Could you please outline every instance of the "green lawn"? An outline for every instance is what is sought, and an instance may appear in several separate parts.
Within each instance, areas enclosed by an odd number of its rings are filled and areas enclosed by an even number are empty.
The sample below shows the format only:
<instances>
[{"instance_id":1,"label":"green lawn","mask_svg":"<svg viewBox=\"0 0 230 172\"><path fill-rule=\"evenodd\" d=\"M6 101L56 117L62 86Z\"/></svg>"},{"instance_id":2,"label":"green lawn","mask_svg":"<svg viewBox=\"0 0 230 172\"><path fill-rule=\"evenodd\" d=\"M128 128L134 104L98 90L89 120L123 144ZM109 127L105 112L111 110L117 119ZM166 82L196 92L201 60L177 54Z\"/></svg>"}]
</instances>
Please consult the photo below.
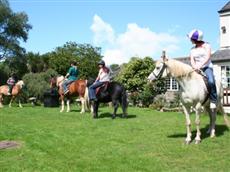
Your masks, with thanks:
<instances>
[{"instance_id":1,"label":"green lawn","mask_svg":"<svg viewBox=\"0 0 230 172\"><path fill-rule=\"evenodd\" d=\"M11 108L5 107L0 110L0 140L16 140L22 143L22 148L6 149L0 150L0 171L6 172L9 171L15 172L19 171L38 172L36 171L50 172L63 171L84 172L91 171L96 172L119 171L124 172L147 171L151 172L168 171L185 171L198 172L211 171L215 172L219 171L224 172L230 171L230 133L224 123L223 116L218 116L216 130L217 138L211 139L205 134L209 118L203 114L201 118L202 143L196 146L193 141L190 145L184 145L184 141L186 133L185 124L185 119L183 113L163 113L149 109L131 108L128 109L129 119L123 119L119 117L114 120L110 117L111 108L101 108L99 114L101 115L99 119L93 119L89 113L83 114L79 113L79 107L72 107L71 113L59 113L60 108L29 107L25 107L21 109L16 107ZM193 124L193 139L195 136L195 127ZM194 122L194 114L192 118Z\"/></svg>"}]
</instances>

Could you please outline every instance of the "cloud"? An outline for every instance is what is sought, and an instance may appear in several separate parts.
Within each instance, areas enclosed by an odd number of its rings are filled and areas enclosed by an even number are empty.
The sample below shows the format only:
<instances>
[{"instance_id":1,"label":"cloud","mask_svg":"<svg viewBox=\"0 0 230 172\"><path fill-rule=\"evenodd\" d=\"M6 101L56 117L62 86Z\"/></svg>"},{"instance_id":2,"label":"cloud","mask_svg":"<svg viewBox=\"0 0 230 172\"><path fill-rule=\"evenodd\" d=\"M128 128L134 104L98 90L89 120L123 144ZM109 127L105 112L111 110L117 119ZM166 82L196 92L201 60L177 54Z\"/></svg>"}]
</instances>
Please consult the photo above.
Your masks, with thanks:
<instances>
[{"instance_id":1,"label":"cloud","mask_svg":"<svg viewBox=\"0 0 230 172\"><path fill-rule=\"evenodd\" d=\"M93 30L94 36L94 42L97 46L98 45L105 42L113 43L114 39L114 33L113 29L110 25L110 24L105 23L98 15L94 15L93 22L92 26L91 27L92 32Z\"/></svg>"},{"instance_id":2,"label":"cloud","mask_svg":"<svg viewBox=\"0 0 230 172\"><path fill-rule=\"evenodd\" d=\"M131 57L144 57L149 56L154 57L158 57L162 50L166 50L169 53L175 51L179 49L178 45L179 39L176 37L168 33L157 33L152 31L148 28L139 26L135 23L131 23L127 24L127 28L125 32L116 35L111 25L103 21L99 16L95 15L91 29L94 34L94 44L101 46L104 51L103 55L105 60L107 64L120 64L126 62L128 62Z\"/></svg>"}]
</instances>

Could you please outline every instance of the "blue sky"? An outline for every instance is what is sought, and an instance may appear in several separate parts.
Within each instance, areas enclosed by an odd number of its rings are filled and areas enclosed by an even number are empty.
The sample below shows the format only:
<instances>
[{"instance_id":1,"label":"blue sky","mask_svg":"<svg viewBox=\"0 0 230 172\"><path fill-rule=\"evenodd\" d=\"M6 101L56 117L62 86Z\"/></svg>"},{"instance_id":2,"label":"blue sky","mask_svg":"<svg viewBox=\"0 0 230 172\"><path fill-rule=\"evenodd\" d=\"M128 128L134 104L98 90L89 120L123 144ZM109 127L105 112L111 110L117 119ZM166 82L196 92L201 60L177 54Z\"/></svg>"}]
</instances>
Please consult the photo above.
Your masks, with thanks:
<instances>
[{"instance_id":1,"label":"blue sky","mask_svg":"<svg viewBox=\"0 0 230 172\"><path fill-rule=\"evenodd\" d=\"M213 52L219 48L219 16L218 11L229 1L225 0L147 0L82 0L9 0L12 9L17 12L24 11L29 17L29 23L34 27L29 32L29 39L23 45L27 51L38 52L41 54L52 51L58 46L62 46L68 41L74 41L78 43L89 43L94 46L98 46L102 48L102 53L106 62L110 64L127 62L133 56L140 56L138 57L150 56L155 59L159 58L163 49L166 50L169 57L182 57L187 56L192 45L186 36L191 29L198 28L204 32L204 39L211 44Z\"/></svg>"}]
</instances>

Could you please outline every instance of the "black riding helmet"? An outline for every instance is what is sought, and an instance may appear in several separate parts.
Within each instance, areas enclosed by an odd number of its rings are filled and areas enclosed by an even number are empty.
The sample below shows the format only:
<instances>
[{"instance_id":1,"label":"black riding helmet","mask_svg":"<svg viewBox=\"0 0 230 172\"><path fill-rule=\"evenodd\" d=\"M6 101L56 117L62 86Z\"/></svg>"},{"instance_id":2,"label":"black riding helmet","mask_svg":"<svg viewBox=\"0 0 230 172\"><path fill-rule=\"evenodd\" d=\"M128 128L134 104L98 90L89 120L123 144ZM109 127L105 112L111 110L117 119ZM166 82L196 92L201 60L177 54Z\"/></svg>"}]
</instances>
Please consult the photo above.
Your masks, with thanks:
<instances>
[{"instance_id":1,"label":"black riding helmet","mask_svg":"<svg viewBox=\"0 0 230 172\"><path fill-rule=\"evenodd\" d=\"M105 66L105 62L102 60L101 59L98 63L98 65L102 65Z\"/></svg>"}]
</instances>

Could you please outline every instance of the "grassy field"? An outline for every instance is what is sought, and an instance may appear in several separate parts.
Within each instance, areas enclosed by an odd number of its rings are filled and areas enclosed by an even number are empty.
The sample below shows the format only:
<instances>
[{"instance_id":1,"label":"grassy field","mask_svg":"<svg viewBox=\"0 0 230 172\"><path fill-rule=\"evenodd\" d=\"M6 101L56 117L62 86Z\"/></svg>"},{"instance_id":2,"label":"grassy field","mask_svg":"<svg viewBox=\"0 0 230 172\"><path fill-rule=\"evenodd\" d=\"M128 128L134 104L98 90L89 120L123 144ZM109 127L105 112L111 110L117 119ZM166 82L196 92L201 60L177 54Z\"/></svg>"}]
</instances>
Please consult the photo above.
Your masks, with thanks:
<instances>
[{"instance_id":1,"label":"grassy field","mask_svg":"<svg viewBox=\"0 0 230 172\"><path fill-rule=\"evenodd\" d=\"M209 120L207 116L203 115L201 116L202 143L196 146L193 141L190 145L184 145L184 141L186 133L185 126L185 119L183 113L166 113L155 111L150 109L128 108L128 119L123 119L119 117L114 120L110 117L111 108L100 108L100 119L93 119L89 112L83 115L79 113L79 107L72 107L71 113L59 113L59 108L29 107L25 107L21 109L16 107L11 108L5 107L0 110L0 140L14 140L22 142L21 148L7 149L0 150L0 171L7 172L27 171L30 172L49 172L64 171L84 172L91 171L96 172L119 171L124 172L147 171L151 172L168 171L185 171L198 172L203 171L224 172L230 171L230 133L224 123L223 116L218 116L216 130L217 137L213 139L209 138L206 134L207 126ZM193 139L195 136L195 127L193 124ZM192 118L194 122L194 114Z\"/></svg>"}]
</instances>

